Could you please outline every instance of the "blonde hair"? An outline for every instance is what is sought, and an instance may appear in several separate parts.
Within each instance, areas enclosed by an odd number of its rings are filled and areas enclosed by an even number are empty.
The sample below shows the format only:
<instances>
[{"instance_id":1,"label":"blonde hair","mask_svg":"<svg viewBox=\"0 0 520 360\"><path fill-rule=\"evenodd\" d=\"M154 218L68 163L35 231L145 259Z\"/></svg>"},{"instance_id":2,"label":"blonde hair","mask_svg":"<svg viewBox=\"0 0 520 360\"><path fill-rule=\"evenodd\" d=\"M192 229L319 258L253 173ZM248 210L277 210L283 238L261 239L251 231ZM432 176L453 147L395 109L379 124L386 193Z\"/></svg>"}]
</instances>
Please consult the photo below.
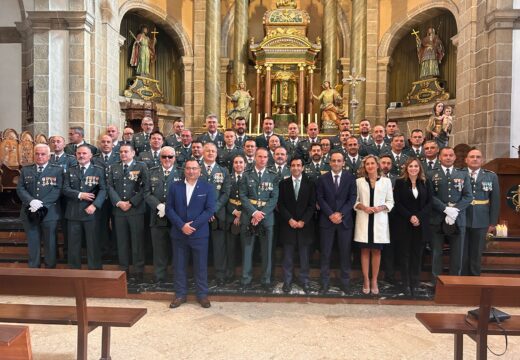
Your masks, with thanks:
<instances>
[{"instance_id":1,"label":"blonde hair","mask_svg":"<svg viewBox=\"0 0 520 360\"><path fill-rule=\"evenodd\" d=\"M369 154L363 158L361 167L359 168L357 172L358 177L367 177L367 173L365 168L366 162L369 159L374 159L377 165L377 175L380 176L381 174L381 169L379 159L378 157L372 154Z\"/></svg>"}]
</instances>

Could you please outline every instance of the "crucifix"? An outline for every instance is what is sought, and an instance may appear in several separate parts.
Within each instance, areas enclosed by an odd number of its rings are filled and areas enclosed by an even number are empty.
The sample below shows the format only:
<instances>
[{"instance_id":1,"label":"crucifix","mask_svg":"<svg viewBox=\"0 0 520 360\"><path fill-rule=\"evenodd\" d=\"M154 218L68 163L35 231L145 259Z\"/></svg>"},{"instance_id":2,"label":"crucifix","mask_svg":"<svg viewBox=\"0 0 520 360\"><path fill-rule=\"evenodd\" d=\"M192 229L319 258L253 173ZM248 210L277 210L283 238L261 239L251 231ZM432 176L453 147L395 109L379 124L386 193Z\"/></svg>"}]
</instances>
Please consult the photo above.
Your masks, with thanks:
<instances>
[{"instance_id":1,"label":"crucifix","mask_svg":"<svg viewBox=\"0 0 520 360\"><path fill-rule=\"evenodd\" d=\"M366 81L366 78L363 76L355 74L355 70L353 67L351 75L350 73L348 77L342 79L342 83L348 83L350 87L350 98L349 117L353 123L355 116L355 112L359 104L359 102L356 97L356 86L361 83Z\"/></svg>"}]
</instances>

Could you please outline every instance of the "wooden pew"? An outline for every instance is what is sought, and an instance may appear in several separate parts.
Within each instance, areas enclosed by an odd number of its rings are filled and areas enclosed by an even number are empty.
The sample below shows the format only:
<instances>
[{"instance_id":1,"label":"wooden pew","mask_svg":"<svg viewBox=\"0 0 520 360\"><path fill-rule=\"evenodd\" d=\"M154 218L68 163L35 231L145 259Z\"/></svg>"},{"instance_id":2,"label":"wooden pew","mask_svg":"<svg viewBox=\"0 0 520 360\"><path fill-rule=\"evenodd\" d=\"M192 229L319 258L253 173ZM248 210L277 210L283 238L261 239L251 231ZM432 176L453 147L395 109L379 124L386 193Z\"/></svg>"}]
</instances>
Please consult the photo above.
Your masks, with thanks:
<instances>
[{"instance_id":1,"label":"wooden pew","mask_svg":"<svg viewBox=\"0 0 520 360\"><path fill-rule=\"evenodd\" d=\"M29 327L24 326L0 325L0 358L3 360L32 360L32 355L29 331Z\"/></svg>"},{"instance_id":2,"label":"wooden pew","mask_svg":"<svg viewBox=\"0 0 520 360\"><path fill-rule=\"evenodd\" d=\"M479 320L465 314L425 313L417 313L416 317L431 333L447 333L454 334L454 359L462 360L463 350L463 335L467 335L476 342L478 360L487 360L487 335L497 335L520 336L520 316L512 315L510 319L500 323L502 329L495 323L488 323L489 316L492 306L507 307L520 307L520 278L492 277L438 276L435 297L435 303L440 304L479 307Z\"/></svg>"},{"instance_id":3,"label":"wooden pew","mask_svg":"<svg viewBox=\"0 0 520 360\"><path fill-rule=\"evenodd\" d=\"M51 269L32 269L0 268L0 295L71 297L75 298L76 306L0 304L0 322L49 324L64 325L77 325L78 329L77 342L77 359L87 360L87 345L88 333L98 327L102 327L102 349L101 360L110 359L110 337L111 327L131 327L147 313L146 308L99 307L87 306L87 298L127 298L126 273L121 271L79 270Z\"/></svg>"}]
</instances>

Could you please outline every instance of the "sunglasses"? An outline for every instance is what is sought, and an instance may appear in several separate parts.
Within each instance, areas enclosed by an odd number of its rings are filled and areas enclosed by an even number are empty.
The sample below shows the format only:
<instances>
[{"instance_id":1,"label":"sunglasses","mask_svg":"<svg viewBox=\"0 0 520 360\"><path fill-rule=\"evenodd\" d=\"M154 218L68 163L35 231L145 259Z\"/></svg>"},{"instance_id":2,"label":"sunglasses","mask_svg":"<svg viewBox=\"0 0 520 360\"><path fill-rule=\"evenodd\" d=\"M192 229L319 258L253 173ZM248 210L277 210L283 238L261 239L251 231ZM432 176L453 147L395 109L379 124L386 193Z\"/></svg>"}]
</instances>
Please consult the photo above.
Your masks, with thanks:
<instances>
[{"instance_id":1,"label":"sunglasses","mask_svg":"<svg viewBox=\"0 0 520 360\"><path fill-rule=\"evenodd\" d=\"M161 155L161 158L166 159L166 158L171 159L172 159L176 156L172 155Z\"/></svg>"}]
</instances>

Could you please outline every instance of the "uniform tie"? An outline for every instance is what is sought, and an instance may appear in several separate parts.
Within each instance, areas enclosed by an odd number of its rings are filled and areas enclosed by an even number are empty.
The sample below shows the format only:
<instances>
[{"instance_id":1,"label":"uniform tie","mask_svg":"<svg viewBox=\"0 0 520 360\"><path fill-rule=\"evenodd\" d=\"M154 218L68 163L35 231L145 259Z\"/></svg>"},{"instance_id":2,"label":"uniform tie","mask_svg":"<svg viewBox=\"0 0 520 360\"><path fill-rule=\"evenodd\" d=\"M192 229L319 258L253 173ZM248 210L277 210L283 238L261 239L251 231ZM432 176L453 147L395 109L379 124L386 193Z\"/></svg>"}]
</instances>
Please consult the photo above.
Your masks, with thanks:
<instances>
[{"instance_id":1,"label":"uniform tie","mask_svg":"<svg viewBox=\"0 0 520 360\"><path fill-rule=\"evenodd\" d=\"M381 148L381 145L379 144L377 144L377 148L380 152Z\"/></svg>"},{"instance_id":2,"label":"uniform tie","mask_svg":"<svg viewBox=\"0 0 520 360\"><path fill-rule=\"evenodd\" d=\"M398 154L395 159L397 164L401 163L400 162L400 157Z\"/></svg>"},{"instance_id":3,"label":"uniform tie","mask_svg":"<svg viewBox=\"0 0 520 360\"><path fill-rule=\"evenodd\" d=\"M128 173L128 165L126 164L124 164L124 175L126 176Z\"/></svg>"},{"instance_id":4,"label":"uniform tie","mask_svg":"<svg viewBox=\"0 0 520 360\"><path fill-rule=\"evenodd\" d=\"M336 191L339 189L339 175L334 175L334 183Z\"/></svg>"},{"instance_id":5,"label":"uniform tie","mask_svg":"<svg viewBox=\"0 0 520 360\"><path fill-rule=\"evenodd\" d=\"M434 162L433 161L429 161L429 169L432 170L433 170L433 166Z\"/></svg>"},{"instance_id":6,"label":"uniform tie","mask_svg":"<svg viewBox=\"0 0 520 360\"><path fill-rule=\"evenodd\" d=\"M42 167L44 166L38 166L38 173L41 174L42 173L44 168Z\"/></svg>"},{"instance_id":7,"label":"uniform tie","mask_svg":"<svg viewBox=\"0 0 520 360\"><path fill-rule=\"evenodd\" d=\"M352 163L355 164L356 162L356 157L353 157L352 159Z\"/></svg>"},{"instance_id":8,"label":"uniform tie","mask_svg":"<svg viewBox=\"0 0 520 360\"><path fill-rule=\"evenodd\" d=\"M104 158L105 163L108 163L109 157L108 155L105 155Z\"/></svg>"},{"instance_id":9,"label":"uniform tie","mask_svg":"<svg viewBox=\"0 0 520 360\"><path fill-rule=\"evenodd\" d=\"M257 174L259 179L260 181L261 179L262 173L260 170Z\"/></svg>"},{"instance_id":10,"label":"uniform tie","mask_svg":"<svg viewBox=\"0 0 520 360\"><path fill-rule=\"evenodd\" d=\"M279 164L278 169L278 175L281 175L282 173L282 168Z\"/></svg>"},{"instance_id":11,"label":"uniform tie","mask_svg":"<svg viewBox=\"0 0 520 360\"><path fill-rule=\"evenodd\" d=\"M450 178L450 174L451 176L450 171L450 170L448 167L446 170L446 177Z\"/></svg>"},{"instance_id":12,"label":"uniform tie","mask_svg":"<svg viewBox=\"0 0 520 360\"><path fill-rule=\"evenodd\" d=\"M474 182L476 182L477 172L478 171L473 170L471 173L471 177Z\"/></svg>"},{"instance_id":13,"label":"uniform tie","mask_svg":"<svg viewBox=\"0 0 520 360\"><path fill-rule=\"evenodd\" d=\"M237 183L240 183L241 179L241 177L243 176L239 175L237 177Z\"/></svg>"},{"instance_id":14,"label":"uniform tie","mask_svg":"<svg viewBox=\"0 0 520 360\"><path fill-rule=\"evenodd\" d=\"M157 161L158 159L158 152L156 151L154 151L153 157L154 161Z\"/></svg>"},{"instance_id":15,"label":"uniform tie","mask_svg":"<svg viewBox=\"0 0 520 360\"><path fill-rule=\"evenodd\" d=\"M165 170L164 173L164 177L168 177L170 173L170 171L169 170Z\"/></svg>"},{"instance_id":16,"label":"uniform tie","mask_svg":"<svg viewBox=\"0 0 520 360\"><path fill-rule=\"evenodd\" d=\"M299 179L295 179L294 182L294 191L295 199L298 200L298 196L300 187L300 181Z\"/></svg>"},{"instance_id":17,"label":"uniform tie","mask_svg":"<svg viewBox=\"0 0 520 360\"><path fill-rule=\"evenodd\" d=\"M146 132L144 135L145 141L148 141L149 140L149 136Z\"/></svg>"},{"instance_id":18,"label":"uniform tie","mask_svg":"<svg viewBox=\"0 0 520 360\"><path fill-rule=\"evenodd\" d=\"M211 175L211 166L208 165L206 169L207 170L207 174L210 175Z\"/></svg>"},{"instance_id":19,"label":"uniform tie","mask_svg":"<svg viewBox=\"0 0 520 360\"><path fill-rule=\"evenodd\" d=\"M81 166L81 173L82 179L85 175L85 171L87 169L83 166Z\"/></svg>"}]
</instances>

